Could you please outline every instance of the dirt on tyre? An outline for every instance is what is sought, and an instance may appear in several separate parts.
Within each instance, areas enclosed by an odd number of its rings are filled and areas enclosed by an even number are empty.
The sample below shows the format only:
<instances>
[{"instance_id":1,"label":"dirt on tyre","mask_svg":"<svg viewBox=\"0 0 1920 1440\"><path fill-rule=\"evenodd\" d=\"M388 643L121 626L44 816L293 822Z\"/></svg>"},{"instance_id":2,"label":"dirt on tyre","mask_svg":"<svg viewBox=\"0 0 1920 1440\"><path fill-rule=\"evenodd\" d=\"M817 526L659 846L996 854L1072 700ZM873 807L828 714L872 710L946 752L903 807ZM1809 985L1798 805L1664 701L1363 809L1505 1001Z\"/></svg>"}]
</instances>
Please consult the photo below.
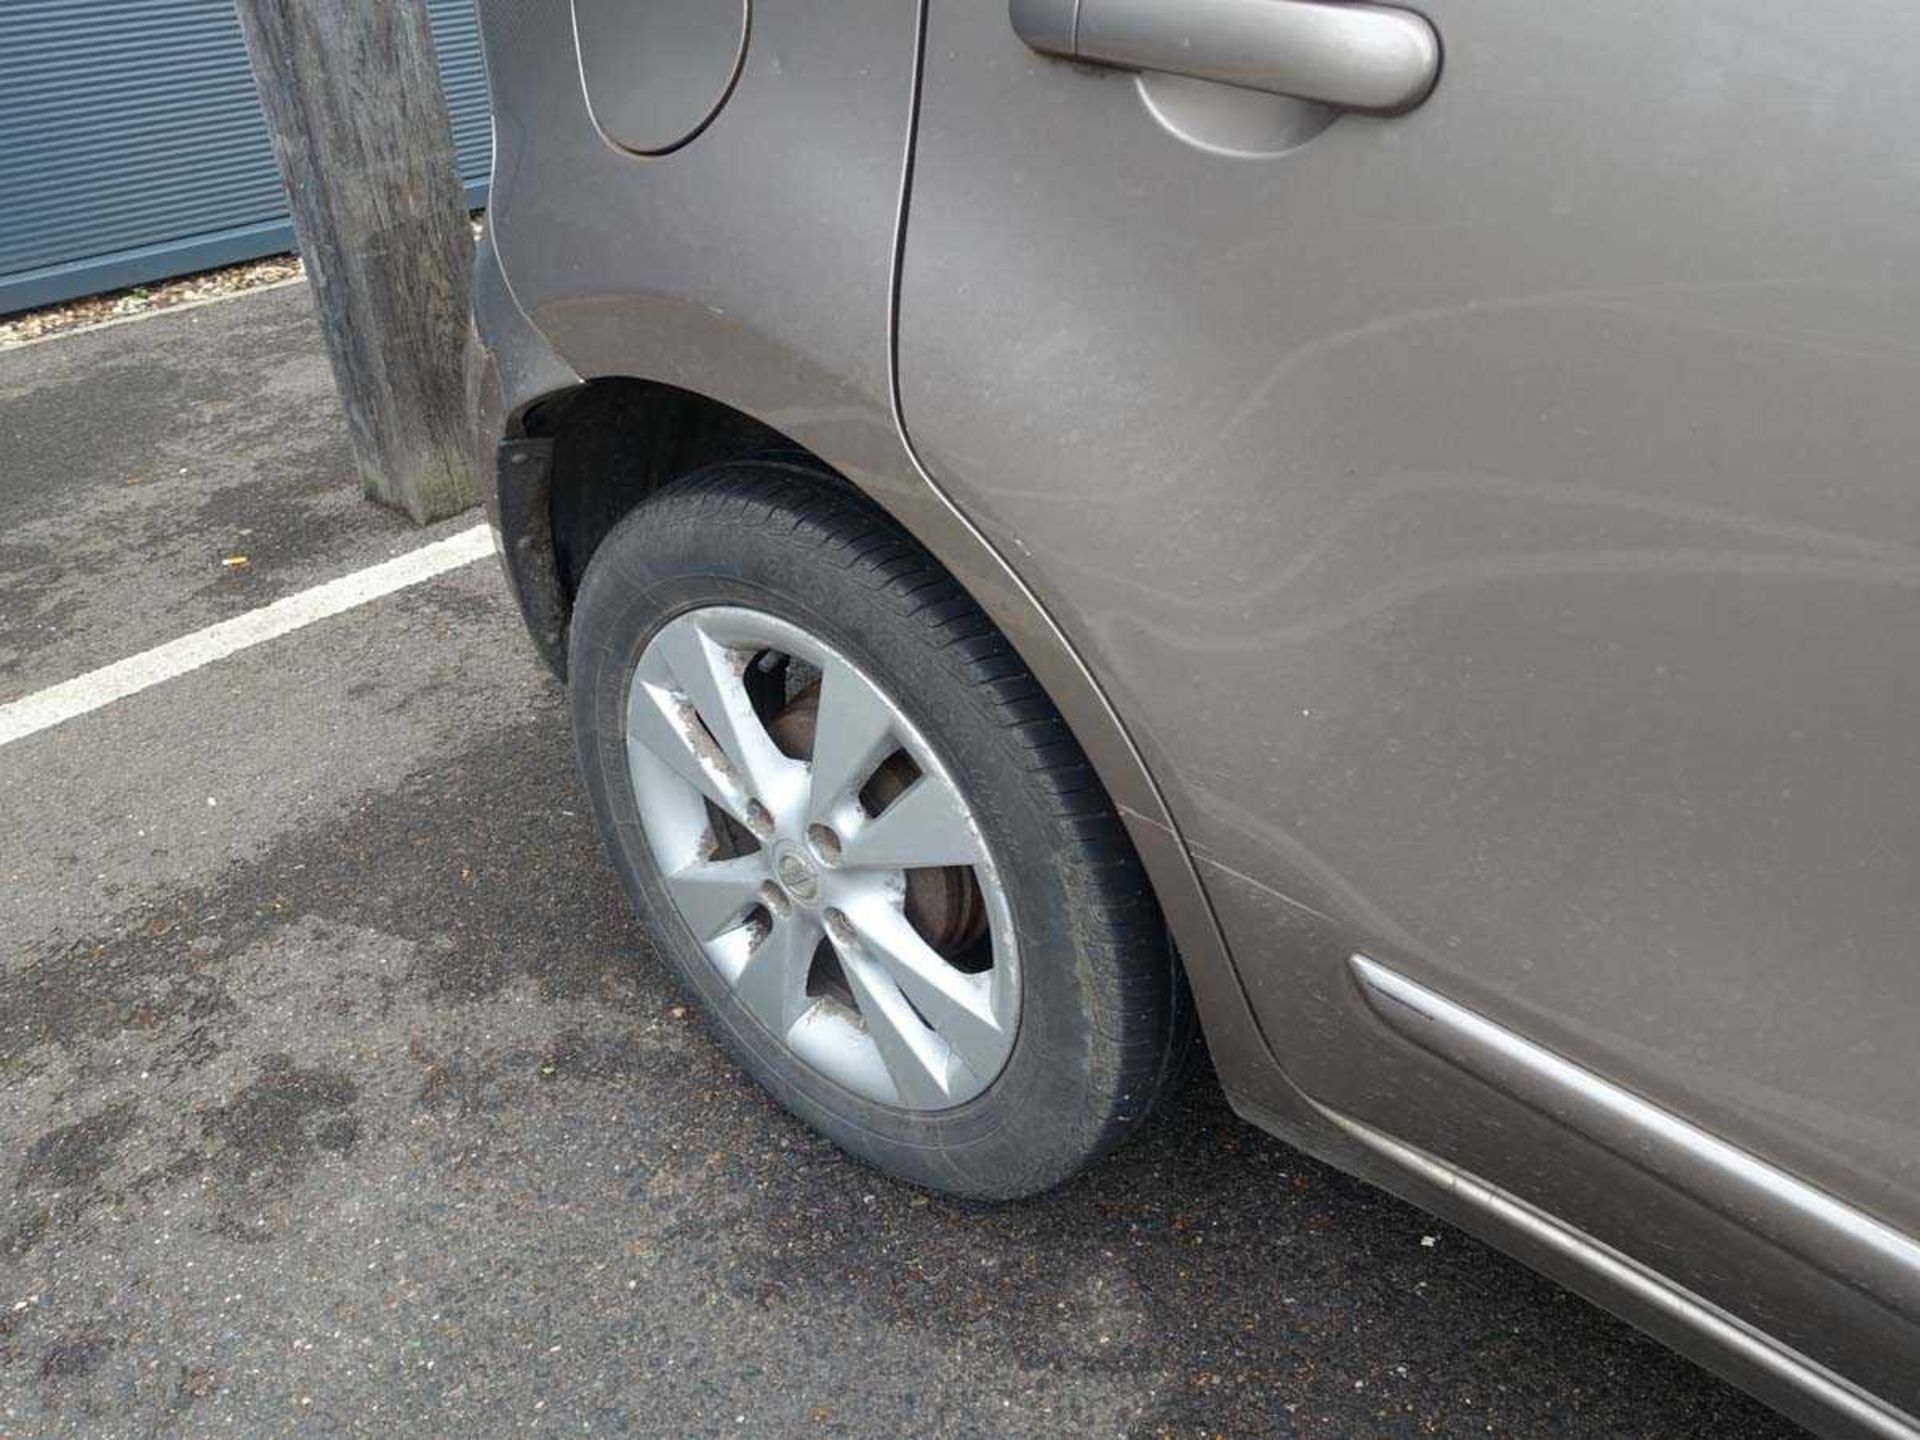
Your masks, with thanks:
<instances>
[{"instance_id":1,"label":"dirt on tyre","mask_svg":"<svg viewBox=\"0 0 1920 1440\"><path fill-rule=\"evenodd\" d=\"M715 466L665 487L625 517L596 549L576 599L569 652L579 761L602 834L640 917L733 1056L784 1105L858 1158L907 1181L959 1196L1002 1200L1043 1191L1071 1175L1135 1130L1179 1074L1193 1038L1190 1002L1147 879L1101 784L1048 697L979 607L920 545L853 488L807 461L770 457Z\"/></svg>"}]
</instances>

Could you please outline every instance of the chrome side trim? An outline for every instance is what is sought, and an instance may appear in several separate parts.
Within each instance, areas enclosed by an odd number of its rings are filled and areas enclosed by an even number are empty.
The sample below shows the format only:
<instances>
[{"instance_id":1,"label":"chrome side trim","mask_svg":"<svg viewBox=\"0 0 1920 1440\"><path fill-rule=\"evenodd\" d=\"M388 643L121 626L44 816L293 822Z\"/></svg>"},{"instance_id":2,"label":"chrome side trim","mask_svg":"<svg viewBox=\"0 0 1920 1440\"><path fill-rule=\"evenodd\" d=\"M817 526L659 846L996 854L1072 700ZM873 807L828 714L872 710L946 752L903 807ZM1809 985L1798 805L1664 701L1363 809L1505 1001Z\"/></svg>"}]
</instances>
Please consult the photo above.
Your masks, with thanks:
<instances>
[{"instance_id":1,"label":"chrome side trim","mask_svg":"<svg viewBox=\"0 0 1920 1440\"><path fill-rule=\"evenodd\" d=\"M1920 1319L1920 1241L1735 1145L1362 955L1353 955L1349 965L1374 1013L1400 1034L1564 1124L1720 1214L1761 1235L1911 1322Z\"/></svg>"},{"instance_id":2,"label":"chrome side trim","mask_svg":"<svg viewBox=\"0 0 1920 1440\"><path fill-rule=\"evenodd\" d=\"M1653 1314L1679 1324L1736 1361L1745 1363L1800 1395L1813 1406L1844 1419L1863 1434L1894 1440L1918 1440L1920 1420L1874 1397L1837 1374L1627 1256L1512 1195L1316 1101L1316 1108L1350 1137L1397 1168L1439 1188L1506 1229L1560 1255Z\"/></svg>"}]
</instances>

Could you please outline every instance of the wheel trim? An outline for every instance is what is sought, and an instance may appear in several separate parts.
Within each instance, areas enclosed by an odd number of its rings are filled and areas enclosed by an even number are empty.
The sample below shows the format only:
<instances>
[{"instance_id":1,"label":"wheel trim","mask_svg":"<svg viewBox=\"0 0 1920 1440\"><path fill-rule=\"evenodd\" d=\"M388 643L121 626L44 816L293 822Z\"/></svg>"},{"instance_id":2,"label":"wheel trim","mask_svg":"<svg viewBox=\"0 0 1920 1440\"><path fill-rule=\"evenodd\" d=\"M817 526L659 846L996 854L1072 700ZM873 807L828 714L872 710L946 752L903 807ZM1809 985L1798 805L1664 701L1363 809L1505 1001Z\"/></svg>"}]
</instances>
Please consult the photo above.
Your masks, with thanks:
<instances>
[{"instance_id":1,"label":"wheel trim","mask_svg":"<svg viewBox=\"0 0 1920 1440\"><path fill-rule=\"evenodd\" d=\"M744 606L712 606L684 612L663 625L646 644L629 681L624 738L640 821L672 905L743 1008L799 1059L864 1098L918 1112L945 1109L974 1098L998 1076L1011 1052L1019 1013L1019 964L1009 904L989 847L962 792L918 729L874 680L836 648L788 621ZM902 909L909 868L967 867L978 884L987 920L992 964L977 973L958 969L922 938ZM755 710L743 675L753 656L770 650L818 668L821 686L809 760L783 754ZM871 816L858 797L878 766L902 749L920 775ZM806 990L820 942L830 945L854 1004ZM752 835L759 847L748 854L719 856L707 801ZM838 844L823 852L817 838L823 826Z\"/></svg>"}]
</instances>

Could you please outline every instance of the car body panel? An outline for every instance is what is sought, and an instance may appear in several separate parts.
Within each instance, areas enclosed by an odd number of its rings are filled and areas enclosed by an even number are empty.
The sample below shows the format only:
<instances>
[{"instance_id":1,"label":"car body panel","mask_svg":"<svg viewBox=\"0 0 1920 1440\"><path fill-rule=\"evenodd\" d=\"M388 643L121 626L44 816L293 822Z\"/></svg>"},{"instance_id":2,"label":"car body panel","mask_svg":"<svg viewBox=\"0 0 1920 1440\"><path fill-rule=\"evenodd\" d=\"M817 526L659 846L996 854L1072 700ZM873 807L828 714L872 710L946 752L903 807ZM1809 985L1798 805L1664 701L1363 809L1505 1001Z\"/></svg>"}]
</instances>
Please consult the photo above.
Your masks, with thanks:
<instances>
[{"instance_id":1,"label":"car body panel","mask_svg":"<svg viewBox=\"0 0 1920 1440\"><path fill-rule=\"evenodd\" d=\"M1448 47L1439 90L1412 115L1287 126L1289 152L1250 161L1191 144L1169 129L1194 112L1126 76L1039 58L1017 42L1002 6L930 0L923 53L915 9L866 0L821 13L763 3L726 105L671 156L635 157L606 142L586 109L564 0L482 5L499 143L477 302L476 414L501 459L494 513L529 623L551 654L565 626L565 588L541 552L547 456L519 418L554 391L609 375L660 381L721 401L809 447L895 514L974 591L1054 695L1118 804L1169 915L1228 1093L1259 1124L1467 1225L1833 1433L1898 1434L1910 1423L1852 1386L1916 1405L1912 1307L1811 1235L1702 1198L1699 1181L1569 1125L1565 1110L1420 1041L1369 1004L1355 954L1903 1234L1916 1229L1913 914L1917 643L1900 623L1920 575L1906 401L1920 357L1904 137L1914 108L1879 38L1920 39L1920 18L1869 5L1838 30L1772 3L1580 13L1485 0L1423 5ZM1852 114L1871 88L1877 129Z\"/></svg>"},{"instance_id":2,"label":"car body panel","mask_svg":"<svg viewBox=\"0 0 1920 1440\"><path fill-rule=\"evenodd\" d=\"M1395 118L1350 115L1282 155L1224 156L1170 134L1131 78L1032 55L996 10L932 0L898 323L902 419L925 465L1001 548L1016 551L1167 788L1275 1053L1314 1099L1493 1180L1910 1407L1920 1405L1920 1305L1808 1258L1825 1246L1729 1236L1672 1177L1633 1167L1607 1187L1591 1140L1380 1025L1347 968L1361 950L1902 1232L1920 1229L1920 978L1911 955L1920 924L1920 626L1920 490L1913 478L1920 287L1904 137L1920 115L1914 92L1885 86L1889 38L1920 44L1920 16L1887 8L1839 30L1786 6L1546 7L1482 0L1424 6L1447 44L1446 76L1421 109ZM1840 95L1885 97L1871 124L1840 122Z\"/></svg>"}]
</instances>

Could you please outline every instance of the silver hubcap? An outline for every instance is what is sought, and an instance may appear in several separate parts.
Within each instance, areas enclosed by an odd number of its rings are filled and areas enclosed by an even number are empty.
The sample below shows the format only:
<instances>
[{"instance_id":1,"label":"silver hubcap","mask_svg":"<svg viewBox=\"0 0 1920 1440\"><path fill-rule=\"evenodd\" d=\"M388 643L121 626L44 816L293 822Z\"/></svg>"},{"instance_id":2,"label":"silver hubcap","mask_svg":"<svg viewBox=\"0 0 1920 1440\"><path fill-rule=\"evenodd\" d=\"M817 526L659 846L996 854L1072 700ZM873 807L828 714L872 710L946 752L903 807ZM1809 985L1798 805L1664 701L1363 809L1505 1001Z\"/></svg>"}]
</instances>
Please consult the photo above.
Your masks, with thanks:
<instances>
[{"instance_id":1,"label":"silver hubcap","mask_svg":"<svg viewBox=\"0 0 1920 1440\"><path fill-rule=\"evenodd\" d=\"M817 637L763 612L725 605L686 612L662 627L643 652L630 682L625 745L642 825L672 903L743 1006L802 1060L861 1096L912 1110L935 1110L963 1103L992 1083L1011 1052L1019 1006L1019 973L1010 912L993 860L959 789L913 724L860 668ZM961 939L948 927L931 940L917 895L966 893L985 921ZM797 693L816 707L808 752L799 755L774 711Z\"/></svg>"}]
</instances>

